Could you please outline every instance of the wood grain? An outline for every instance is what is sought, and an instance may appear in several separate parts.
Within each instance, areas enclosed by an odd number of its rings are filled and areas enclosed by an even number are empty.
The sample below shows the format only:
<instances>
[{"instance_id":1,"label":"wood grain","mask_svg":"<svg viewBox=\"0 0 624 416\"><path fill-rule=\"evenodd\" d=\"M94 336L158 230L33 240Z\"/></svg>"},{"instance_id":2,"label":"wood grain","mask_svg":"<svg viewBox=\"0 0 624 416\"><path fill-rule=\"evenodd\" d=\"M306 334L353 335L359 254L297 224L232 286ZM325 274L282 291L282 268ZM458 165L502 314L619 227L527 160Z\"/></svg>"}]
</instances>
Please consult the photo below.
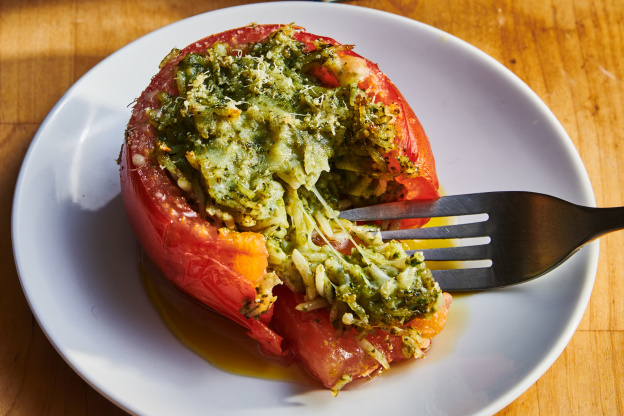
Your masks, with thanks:
<instances>
[{"instance_id":1,"label":"wood grain","mask_svg":"<svg viewBox=\"0 0 624 416\"><path fill-rule=\"evenodd\" d=\"M124 413L80 379L55 351L34 319L22 292L13 260L10 233L12 196L21 161L38 127L53 106L78 78L111 53L139 37L167 24L203 12L250 2L190 0L185 1L75 0L36 1L2 0L0 4L0 369L0 415L112 415ZM624 205L624 5L621 0L415 0L360 0L347 3L395 13L426 23L459 37L494 57L530 86L551 109L569 134L585 165L599 206ZM624 415L624 232L605 236L601 241L599 270L590 303L578 329L564 352L549 370L521 396L499 414L504 415Z\"/></svg>"}]
</instances>

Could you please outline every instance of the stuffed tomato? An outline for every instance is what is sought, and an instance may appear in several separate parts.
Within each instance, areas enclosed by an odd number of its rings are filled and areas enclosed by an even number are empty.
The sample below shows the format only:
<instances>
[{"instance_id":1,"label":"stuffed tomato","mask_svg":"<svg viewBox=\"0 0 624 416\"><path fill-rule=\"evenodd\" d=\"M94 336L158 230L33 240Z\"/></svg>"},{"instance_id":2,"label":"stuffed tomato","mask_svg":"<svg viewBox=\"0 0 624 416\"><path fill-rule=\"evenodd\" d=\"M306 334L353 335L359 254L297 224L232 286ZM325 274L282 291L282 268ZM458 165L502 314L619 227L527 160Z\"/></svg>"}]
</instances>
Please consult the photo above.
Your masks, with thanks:
<instances>
[{"instance_id":1,"label":"stuffed tomato","mask_svg":"<svg viewBox=\"0 0 624 416\"><path fill-rule=\"evenodd\" d=\"M391 361L421 356L430 339L443 328L451 298L436 285L420 254L407 255L399 242L383 242L375 233L378 226L355 224L338 218L339 209L402 199L431 199L439 197L435 165L429 141L411 108L391 81L373 63L353 52L351 47L308 33L292 25L252 25L207 37L181 50L174 50L162 61L160 70L135 104L120 158L122 195L129 220L146 253L177 287L246 328L268 354L278 356L292 355L326 386L336 392L347 382L388 366Z\"/></svg>"}]
</instances>

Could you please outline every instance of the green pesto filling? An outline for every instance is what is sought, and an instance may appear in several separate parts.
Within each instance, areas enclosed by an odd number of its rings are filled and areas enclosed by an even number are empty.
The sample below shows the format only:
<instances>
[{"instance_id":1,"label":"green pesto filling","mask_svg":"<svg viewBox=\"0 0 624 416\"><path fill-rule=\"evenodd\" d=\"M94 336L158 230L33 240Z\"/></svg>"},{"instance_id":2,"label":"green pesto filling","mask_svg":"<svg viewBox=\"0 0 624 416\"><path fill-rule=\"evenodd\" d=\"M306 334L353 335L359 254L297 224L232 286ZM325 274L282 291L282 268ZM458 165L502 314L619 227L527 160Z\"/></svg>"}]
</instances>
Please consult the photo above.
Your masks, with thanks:
<instances>
[{"instance_id":1,"label":"green pesto filling","mask_svg":"<svg viewBox=\"0 0 624 416\"><path fill-rule=\"evenodd\" d=\"M277 276L292 290L306 293L306 301L300 309L330 308L330 320L339 331L354 327L366 334L376 328L395 331L416 316L428 315L439 309L443 298L420 254L408 256L397 241L384 243L374 235L375 227L358 225L336 218L337 210L348 206L374 203L400 195L405 189L394 179L399 175L418 176L418 171L412 162L403 157L392 165L387 155L396 149L394 121L398 108L374 102L358 85L357 77L342 76L337 87L318 80L319 68L340 66L340 57L336 52L346 47L317 43L315 50L307 54L303 44L292 38L294 28L285 27L259 43L245 45L236 50L219 42L201 54L188 54L178 63L175 76L179 92L177 96L160 93L161 107L150 111L150 119L160 134L155 156L185 192L200 214L217 226L242 231L256 231L265 236L269 253L269 273ZM253 317L270 307L251 302L242 311ZM350 244L350 254L342 254Z\"/></svg>"}]
</instances>

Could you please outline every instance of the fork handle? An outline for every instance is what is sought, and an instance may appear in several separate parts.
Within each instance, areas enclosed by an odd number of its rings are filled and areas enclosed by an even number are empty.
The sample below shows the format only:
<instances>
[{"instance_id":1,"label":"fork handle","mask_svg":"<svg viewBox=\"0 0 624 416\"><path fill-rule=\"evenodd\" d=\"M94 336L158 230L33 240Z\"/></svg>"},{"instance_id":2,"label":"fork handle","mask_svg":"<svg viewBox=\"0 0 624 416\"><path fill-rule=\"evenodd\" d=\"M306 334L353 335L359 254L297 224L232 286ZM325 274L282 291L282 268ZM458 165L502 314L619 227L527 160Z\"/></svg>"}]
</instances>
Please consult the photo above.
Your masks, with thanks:
<instances>
[{"instance_id":1,"label":"fork handle","mask_svg":"<svg viewBox=\"0 0 624 416\"><path fill-rule=\"evenodd\" d=\"M611 232L624 229L624 207L610 207L608 208L589 208L588 215L590 213L592 229L592 235L588 237L587 241L591 241L604 235Z\"/></svg>"}]
</instances>

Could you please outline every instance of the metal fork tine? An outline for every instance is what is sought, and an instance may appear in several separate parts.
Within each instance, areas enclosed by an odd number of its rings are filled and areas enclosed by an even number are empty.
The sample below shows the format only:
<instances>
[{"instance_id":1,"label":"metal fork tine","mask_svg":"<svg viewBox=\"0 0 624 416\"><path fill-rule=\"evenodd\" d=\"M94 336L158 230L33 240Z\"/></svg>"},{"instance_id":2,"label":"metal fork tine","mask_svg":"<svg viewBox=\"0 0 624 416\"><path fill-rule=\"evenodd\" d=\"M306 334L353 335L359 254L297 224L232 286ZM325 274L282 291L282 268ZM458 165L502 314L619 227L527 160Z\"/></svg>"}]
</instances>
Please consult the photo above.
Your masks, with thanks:
<instances>
[{"instance_id":1,"label":"metal fork tine","mask_svg":"<svg viewBox=\"0 0 624 416\"><path fill-rule=\"evenodd\" d=\"M489 248L490 250L490 244L479 244L481 245L465 246L451 247L406 251L407 254L412 254L415 252L422 252L426 261L450 261L455 260L459 261L464 260L485 260L490 259Z\"/></svg>"},{"instance_id":2,"label":"metal fork tine","mask_svg":"<svg viewBox=\"0 0 624 416\"><path fill-rule=\"evenodd\" d=\"M432 270L433 277L439 284L441 289L447 291L468 291L489 289L490 288L503 287L499 280L495 278L493 269L490 267L483 267L479 268L452 269L440 270Z\"/></svg>"},{"instance_id":3,"label":"metal fork tine","mask_svg":"<svg viewBox=\"0 0 624 416\"><path fill-rule=\"evenodd\" d=\"M343 211L340 214L340 218L346 219L352 221L367 221L401 219L410 218L424 218L479 214L486 213L485 206L486 198L485 194L473 194L469 195L460 195L444 196L437 200L403 201L390 203L368 207L357 208Z\"/></svg>"},{"instance_id":4,"label":"metal fork tine","mask_svg":"<svg viewBox=\"0 0 624 416\"><path fill-rule=\"evenodd\" d=\"M422 228L418 228L384 231L381 232L381 239L386 240L437 239L468 238L486 236L485 222L470 223L444 226Z\"/></svg>"}]
</instances>

